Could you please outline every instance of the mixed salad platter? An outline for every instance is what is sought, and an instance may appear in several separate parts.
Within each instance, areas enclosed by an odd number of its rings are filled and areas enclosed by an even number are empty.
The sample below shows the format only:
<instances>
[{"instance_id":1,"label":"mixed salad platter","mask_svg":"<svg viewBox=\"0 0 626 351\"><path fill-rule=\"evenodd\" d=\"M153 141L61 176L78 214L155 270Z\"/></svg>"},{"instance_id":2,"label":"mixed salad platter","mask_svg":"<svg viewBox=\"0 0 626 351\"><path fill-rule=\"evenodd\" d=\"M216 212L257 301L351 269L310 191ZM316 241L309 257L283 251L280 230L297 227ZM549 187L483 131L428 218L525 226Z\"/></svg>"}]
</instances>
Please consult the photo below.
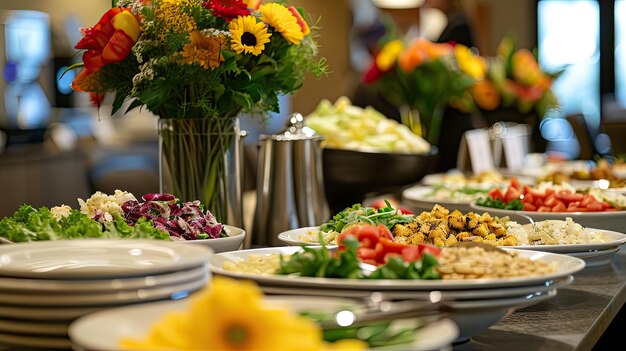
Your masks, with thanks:
<instances>
[{"instance_id":1,"label":"mixed salad platter","mask_svg":"<svg viewBox=\"0 0 626 351\"><path fill-rule=\"evenodd\" d=\"M5 243L86 238L143 238L178 241L195 241L229 237L227 227L217 221L211 212L204 209L198 200L194 201L182 202L171 194L162 194L156 193L146 194L139 200L132 194L125 191L117 190L111 195L100 192L96 192L86 200L78 199L79 208L73 208L67 205L37 208L24 204L11 216L0 219L0 237Z\"/></svg>"}]
</instances>

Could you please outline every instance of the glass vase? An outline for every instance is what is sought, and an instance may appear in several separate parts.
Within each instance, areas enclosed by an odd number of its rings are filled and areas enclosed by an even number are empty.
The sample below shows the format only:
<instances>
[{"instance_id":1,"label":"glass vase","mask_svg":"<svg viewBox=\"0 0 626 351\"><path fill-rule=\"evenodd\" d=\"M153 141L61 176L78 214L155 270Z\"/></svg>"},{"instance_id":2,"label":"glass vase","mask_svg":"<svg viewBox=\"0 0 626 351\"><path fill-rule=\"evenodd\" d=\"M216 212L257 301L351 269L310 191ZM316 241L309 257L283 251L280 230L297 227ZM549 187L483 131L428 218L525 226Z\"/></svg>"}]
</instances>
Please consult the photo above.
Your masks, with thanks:
<instances>
[{"instance_id":1,"label":"glass vase","mask_svg":"<svg viewBox=\"0 0 626 351\"><path fill-rule=\"evenodd\" d=\"M444 105L438 103L431 108L416 108L406 105L400 107L401 123L407 126L415 134L420 136L434 146L438 145L441 132L441 127L443 116Z\"/></svg>"},{"instance_id":2,"label":"glass vase","mask_svg":"<svg viewBox=\"0 0 626 351\"><path fill-rule=\"evenodd\" d=\"M174 194L181 202L199 200L206 210L211 211L219 222L243 228L242 188L243 184L243 140L237 116L227 118L159 118L160 192Z\"/></svg>"}]
</instances>

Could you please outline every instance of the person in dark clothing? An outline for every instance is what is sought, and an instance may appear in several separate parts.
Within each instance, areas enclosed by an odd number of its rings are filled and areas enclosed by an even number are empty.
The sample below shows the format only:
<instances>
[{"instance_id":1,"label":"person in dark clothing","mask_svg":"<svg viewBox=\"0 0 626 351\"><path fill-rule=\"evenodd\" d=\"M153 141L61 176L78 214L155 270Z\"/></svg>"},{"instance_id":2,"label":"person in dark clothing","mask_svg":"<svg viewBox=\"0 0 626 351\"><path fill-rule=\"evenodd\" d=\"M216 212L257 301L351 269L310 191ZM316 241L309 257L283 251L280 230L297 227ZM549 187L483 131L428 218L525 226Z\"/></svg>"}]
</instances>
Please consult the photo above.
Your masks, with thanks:
<instances>
[{"instance_id":1,"label":"person in dark clothing","mask_svg":"<svg viewBox=\"0 0 626 351\"><path fill-rule=\"evenodd\" d=\"M459 44L472 48L476 46L474 38L473 29L469 17L463 8L461 0L425 0L423 7L426 8L435 8L441 11L446 15L447 23L436 42L441 43L450 43L454 45Z\"/></svg>"}]
</instances>

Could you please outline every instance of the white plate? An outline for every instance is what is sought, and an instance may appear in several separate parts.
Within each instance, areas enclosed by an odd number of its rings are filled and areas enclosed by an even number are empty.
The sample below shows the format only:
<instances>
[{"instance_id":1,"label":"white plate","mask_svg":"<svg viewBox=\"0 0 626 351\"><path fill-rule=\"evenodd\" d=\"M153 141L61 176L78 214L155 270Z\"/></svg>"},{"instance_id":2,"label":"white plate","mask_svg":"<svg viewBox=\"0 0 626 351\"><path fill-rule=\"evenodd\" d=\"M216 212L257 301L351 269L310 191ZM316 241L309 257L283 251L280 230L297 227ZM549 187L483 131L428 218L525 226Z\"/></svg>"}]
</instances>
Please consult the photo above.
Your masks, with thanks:
<instances>
[{"instance_id":1,"label":"white plate","mask_svg":"<svg viewBox=\"0 0 626 351\"><path fill-rule=\"evenodd\" d=\"M124 239L120 240L100 239L76 239L72 240L30 242L0 246L0 276L7 276L45 279L85 279L143 276L150 274L170 272L203 265L213 252L210 248L198 245L181 245L174 242L160 241L147 239L143 240Z\"/></svg>"},{"instance_id":2,"label":"white plate","mask_svg":"<svg viewBox=\"0 0 626 351\"><path fill-rule=\"evenodd\" d=\"M189 300L184 301L151 303L151 304L123 307L95 313L78 319L70 325L69 334L74 350L119 350L118 341L123 337L132 337L139 338L145 336L154 322L167 313L187 310ZM455 323L447 319L432 323L416 332L416 342L409 346L411 350L434 350L447 348L459 335L459 330ZM272 303L285 306L296 311L303 311L314 307L318 310L330 310L346 306L346 299L327 299L323 300L302 298L288 298L272 297L266 299Z\"/></svg>"},{"instance_id":3,"label":"white plate","mask_svg":"<svg viewBox=\"0 0 626 351\"><path fill-rule=\"evenodd\" d=\"M609 249L596 251L578 252L568 253L570 256L579 258L584 260L586 264L586 267L594 267L610 263L615 253L619 251L621 247L617 247Z\"/></svg>"},{"instance_id":4,"label":"white plate","mask_svg":"<svg viewBox=\"0 0 626 351\"><path fill-rule=\"evenodd\" d=\"M533 176L527 176L519 174L507 174L505 170L499 172L502 178L502 183L495 180L490 182L478 182L474 180L467 180L467 177L463 178L460 171L456 170L446 173L439 173L429 174L423 177L419 184L430 186L439 185L447 185L462 186L491 188L495 186L505 186L509 184L512 177L516 177L522 184L527 184L529 185L534 184L535 180Z\"/></svg>"},{"instance_id":5,"label":"white plate","mask_svg":"<svg viewBox=\"0 0 626 351\"><path fill-rule=\"evenodd\" d=\"M468 212L472 210L469 205L472 200L479 197L488 195L485 193L481 193L475 196L471 199L448 198L438 199L429 198L428 195L433 192L433 187L429 186L416 185L408 188L402 191L402 199L406 201L410 205L424 211L431 211L436 204L438 204L447 208L451 211L458 210L464 213Z\"/></svg>"},{"instance_id":6,"label":"white plate","mask_svg":"<svg viewBox=\"0 0 626 351\"><path fill-rule=\"evenodd\" d=\"M26 306L64 306L71 307L107 305L112 304L123 304L138 303L163 299L170 298L174 299L187 296L191 293L198 290L206 285L208 280L209 274L200 279L194 280L183 284L170 286L163 286L133 290L121 291L114 291L96 294L91 293L85 294L50 294L44 298L40 295L20 294L0 293L0 299L3 305Z\"/></svg>"},{"instance_id":7,"label":"white plate","mask_svg":"<svg viewBox=\"0 0 626 351\"><path fill-rule=\"evenodd\" d=\"M97 293L136 289L172 285L199 279L207 279L207 264L197 268L169 273L132 278L120 279L75 280L59 280L29 279L5 277L0 277L0 292L21 292L31 294L72 293Z\"/></svg>"},{"instance_id":8,"label":"white plate","mask_svg":"<svg viewBox=\"0 0 626 351\"><path fill-rule=\"evenodd\" d=\"M517 249L525 249L548 252L559 253L564 253L568 254L576 252L584 253L585 252L594 252L611 249L614 249L626 243L626 234L613 231L593 228L587 228L587 230L597 232L602 231L607 239L610 241L606 242L590 243L582 244L571 244L549 245L524 245L512 246Z\"/></svg>"},{"instance_id":9,"label":"white plate","mask_svg":"<svg viewBox=\"0 0 626 351\"><path fill-rule=\"evenodd\" d=\"M69 339L65 337L61 337L26 335L22 335L7 333L0 333L0 347L4 346L26 348L34 348L47 350L54 349L68 349L71 347L71 343Z\"/></svg>"},{"instance_id":10,"label":"white plate","mask_svg":"<svg viewBox=\"0 0 626 351\"><path fill-rule=\"evenodd\" d=\"M277 238L281 241L288 245L297 246L318 246L321 244L318 242L311 242L302 240L301 236L309 236L317 238L317 233L320 227L318 226L308 227L298 228L282 232L278 234ZM335 245L327 245L328 248L337 246Z\"/></svg>"},{"instance_id":11,"label":"white plate","mask_svg":"<svg viewBox=\"0 0 626 351\"><path fill-rule=\"evenodd\" d=\"M541 212L531 211L509 210L499 209L481 206L477 205L475 202L471 202L470 207L479 213L487 212L493 215L500 216L520 215L532 218L535 222L552 219L557 220L565 220L566 217L570 217L577 223L584 227L621 232L626 228L626 211L592 212Z\"/></svg>"},{"instance_id":12,"label":"white plate","mask_svg":"<svg viewBox=\"0 0 626 351\"><path fill-rule=\"evenodd\" d=\"M517 251L520 255L534 260L541 259L549 262L554 261L557 265L557 273L529 277L491 278L460 280L399 280L383 279L375 280L307 277L302 277L279 275L264 275L234 272L223 269L223 263L227 261L235 263L245 260L249 254L263 255L280 253L287 254L292 254L303 249L301 247L291 246L278 247L244 250L215 254L210 258L210 269L216 274L242 279L251 279L262 285L325 288L377 290L383 291L392 290L439 290L462 289L475 289L532 285L540 284L547 281L562 278L575 273L583 269L585 265L583 260L565 255L528 250L518 250L509 248L505 250Z\"/></svg>"},{"instance_id":13,"label":"white plate","mask_svg":"<svg viewBox=\"0 0 626 351\"><path fill-rule=\"evenodd\" d=\"M244 241L246 233L243 229L236 227L227 225L223 225L228 236L227 237L208 239L176 241L174 242L180 243L202 245L208 246L210 248L216 253L222 252L233 251L238 249Z\"/></svg>"},{"instance_id":14,"label":"white plate","mask_svg":"<svg viewBox=\"0 0 626 351\"><path fill-rule=\"evenodd\" d=\"M16 333L23 334L46 335L54 335L62 337L67 337L68 323L50 322L49 323L38 321L21 321L4 319L0 319L0 333Z\"/></svg>"},{"instance_id":15,"label":"white plate","mask_svg":"<svg viewBox=\"0 0 626 351\"><path fill-rule=\"evenodd\" d=\"M487 300L499 298L517 297L529 294L545 292L567 286L574 280L574 276L570 275L564 278L542 284L510 288L479 289L471 290L419 291L386 291L382 294L384 298L393 300L412 299L417 299L430 300L435 293L444 301L481 300ZM317 296L333 297L356 298L368 298L372 293L371 291L359 290L312 288L308 287L304 288L281 286L266 286L261 286L263 291L269 294L286 295Z\"/></svg>"}]
</instances>

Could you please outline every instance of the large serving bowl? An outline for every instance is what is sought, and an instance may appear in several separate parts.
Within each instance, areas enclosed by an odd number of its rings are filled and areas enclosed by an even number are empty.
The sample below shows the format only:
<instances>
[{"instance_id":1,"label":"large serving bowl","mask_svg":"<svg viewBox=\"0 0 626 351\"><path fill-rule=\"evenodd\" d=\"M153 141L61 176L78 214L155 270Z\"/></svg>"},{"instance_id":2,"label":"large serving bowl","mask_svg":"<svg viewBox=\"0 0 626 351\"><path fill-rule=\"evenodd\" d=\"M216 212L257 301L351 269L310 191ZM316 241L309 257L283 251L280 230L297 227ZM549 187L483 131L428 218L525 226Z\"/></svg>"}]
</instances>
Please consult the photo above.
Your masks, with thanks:
<instances>
[{"instance_id":1,"label":"large serving bowl","mask_svg":"<svg viewBox=\"0 0 626 351\"><path fill-rule=\"evenodd\" d=\"M426 174L434 172L438 156L438 149L434 146L429 153L420 154L398 153L386 153L368 152L328 148L323 148L323 174L327 199L332 213L338 212L349 206L363 201L366 195L373 194L393 193L398 192L404 187L420 181Z\"/></svg>"}]
</instances>

